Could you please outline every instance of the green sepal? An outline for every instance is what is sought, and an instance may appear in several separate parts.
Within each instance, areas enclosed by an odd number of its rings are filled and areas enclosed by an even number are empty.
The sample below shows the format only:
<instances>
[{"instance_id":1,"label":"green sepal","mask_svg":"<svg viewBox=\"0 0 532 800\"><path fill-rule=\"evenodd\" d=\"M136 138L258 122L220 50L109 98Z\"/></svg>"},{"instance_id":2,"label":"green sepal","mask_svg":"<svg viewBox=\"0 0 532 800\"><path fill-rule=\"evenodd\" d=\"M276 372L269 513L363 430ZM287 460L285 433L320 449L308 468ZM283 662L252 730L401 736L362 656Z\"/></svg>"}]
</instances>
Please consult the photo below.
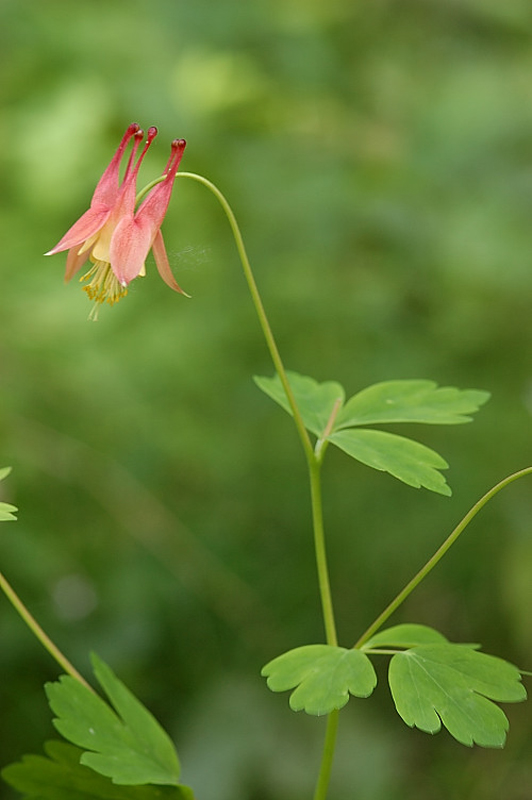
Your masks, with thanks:
<instances>
[{"instance_id":1,"label":"green sepal","mask_svg":"<svg viewBox=\"0 0 532 800\"><path fill-rule=\"evenodd\" d=\"M107 778L80 763L83 750L65 742L51 741L44 744L45 755L25 755L21 761L5 767L2 772L2 778L27 800L115 800L195 800L189 787L162 786L122 786L114 784Z\"/></svg>"},{"instance_id":2,"label":"green sepal","mask_svg":"<svg viewBox=\"0 0 532 800\"><path fill-rule=\"evenodd\" d=\"M124 785L157 784L179 785L180 765L175 749L169 737L152 715L116 677L109 667L94 654L91 658L96 677L112 703L113 708L101 698L71 676L62 675L58 682L46 684L45 688L51 709L57 715L53 722L57 730L69 741L85 750L81 758L81 763L112 779L113 783Z\"/></svg>"},{"instance_id":3,"label":"green sepal","mask_svg":"<svg viewBox=\"0 0 532 800\"><path fill-rule=\"evenodd\" d=\"M372 664L365 654L358 650L320 644L300 647L289 651L274 659L264 666L261 673L267 680L268 687L275 692L279 692L294 689L290 697L289 706L295 711L304 710L307 714L319 716L341 708L348 702L350 694L362 698L368 697L376 686L377 678Z\"/></svg>"},{"instance_id":4,"label":"green sepal","mask_svg":"<svg viewBox=\"0 0 532 800\"><path fill-rule=\"evenodd\" d=\"M503 747L509 726L508 720L502 709L492 701L509 703L526 700L526 690L521 681L520 671L513 665L501 659L476 651L473 646L446 643L420 645L393 656L389 668L389 685L398 712L406 724L432 734L438 732L443 724L457 741L468 746L475 744L485 747Z\"/></svg>"}]
</instances>

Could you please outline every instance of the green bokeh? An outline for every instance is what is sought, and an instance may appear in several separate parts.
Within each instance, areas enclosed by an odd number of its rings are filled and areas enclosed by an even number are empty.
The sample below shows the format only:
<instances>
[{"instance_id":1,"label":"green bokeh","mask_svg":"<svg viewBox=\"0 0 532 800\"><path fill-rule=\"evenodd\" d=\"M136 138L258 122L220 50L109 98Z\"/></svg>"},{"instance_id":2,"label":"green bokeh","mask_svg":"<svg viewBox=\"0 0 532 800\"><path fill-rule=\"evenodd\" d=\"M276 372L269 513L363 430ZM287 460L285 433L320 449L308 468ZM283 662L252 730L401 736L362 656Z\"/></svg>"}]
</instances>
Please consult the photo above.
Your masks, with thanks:
<instances>
[{"instance_id":1,"label":"green bokeh","mask_svg":"<svg viewBox=\"0 0 532 800\"><path fill-rule=\"evenodd\" d=\"M289 712L287 697L270 695L259 675L262 665L289 647L322 641L303 459L290 420L253 385L251 375L272 373L225 219L212 196L192 182L178 181L164 230L172 268L191 300L176 296L160 281L153 264L117 307L103 310L97 325L86 322L90 305L76 281L63 285L64 256L41 257L86 208L95 184L130 121L161 129L140 177L150 181L163 168L174 136L188 139L183 169L202 173L220 186L235 208L287 367L322 380L339 380L351 395L373 381L417 377L493 393L473 425L430 431L425 441L448 460L453 499L415 491L331 451L324 477L333 589L342 643L348 647L483 492L508 473L532 463L532 228L532 18L527 0L360 0L210 0L75 0L2 0L0 7L0 164L1 310L0 463L14 466L3 498L20 506L19 522L2 526L1 567L57 643L88 675L88 651L94 649L162 720L178 743L184 778L203 800L308 800L317 768L324 722ZM499 753L460 749L445 733L433 738L408 730L394 713L381 671L381 687L369 701L354 700L343 713L332 797L371 800L522 800L531 793L532 716L527 705L507 709L512 725L507 749ZM532 489L523 482L499 497L394 620L438 625L449 639L482 641L489 652L532 667ZM7 606L0 600L2 764L34 750L53 733L41 686L58 671Z\"/></svg>"}]
</instances>

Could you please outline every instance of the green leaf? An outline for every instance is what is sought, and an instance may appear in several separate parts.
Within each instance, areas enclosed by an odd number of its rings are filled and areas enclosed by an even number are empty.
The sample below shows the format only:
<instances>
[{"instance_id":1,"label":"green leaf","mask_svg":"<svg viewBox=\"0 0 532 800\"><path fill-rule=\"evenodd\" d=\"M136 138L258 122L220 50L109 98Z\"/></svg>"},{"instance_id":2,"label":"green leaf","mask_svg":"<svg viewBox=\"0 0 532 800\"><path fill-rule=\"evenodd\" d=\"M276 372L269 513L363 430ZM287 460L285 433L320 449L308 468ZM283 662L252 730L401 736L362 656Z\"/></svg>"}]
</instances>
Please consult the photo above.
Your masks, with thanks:
<instances>
[{"instance_id":1,"label":"green leaf","mask_svg":"<svg viewBox=\"0 0 532 800\"><path fill-rule=\"evenodd\" d=\"M14 515L19 509L13 505L4 502L0 502L0 521L16 521L16 517ZM10 467L0 468L0 481L4 480L11 472L12 468Z\"/></svg>"},{"instance_id":2,"label":"green leaf","mask_svg":"<svg viewBox=\"0 0 532 800\"><path fill-rule=\"evenodd\" d=\"M447 462L433 450L413 440L378 430L352 429L357 426L384 423L413 422L435 424L456 424L470 421L472 413L488 400L489 393L476 390L460 390L453 387L439 387L431 380L388 381L376 384L363 390L353 397L342 407L346 394L339 383L330 381L321 384L308 377L290 371L287 375L306 428L318 437L322 438L336 404L340 404L331 433L326 438L348 454L370 467L383 471L416 488L422 487L447 496L451 495L451 490L439 471L448 467ZM272 378L254 377L256 384L287 411L293 413L278 375Z\"/></svg>"},{"instance_id":3,"label":"green leaf","mask_svg":"<svg viewBox=\"0 0 532 800\"><path fill-rule=\"evenodd\" d=\"M180 765L173 745L169 737L151 714L115 676L109 667L93 654L92 661L95 674L117 713L101 698L70 676L61 676L58 682L50 683L45 686L50 706L57 717L54 721L55 728L67 739L85 750L81 762L103 775L112 778L113 783L124 785L149 784L162 784L179 785Z\"/></svg>"},{"instance_id":4,"label":"green leaf","mask_svg":"<svg viewBox=\"0 0 532 800\"><path fill-rule=\"evenodd\" d=\"M95 800L99 798L106 800L193 800L193 794L187 787L153 786L119 786L113 783L107 778L80 764L80 757L84 751L65 742L51 741L45 744L44 748L48 757L37 755L25 755L21 762L8 765L2 772L2 778L28 800Z\"/></svg>"},{"instance_id":5,"label":"green leaf","mask_svg":"<svg viewBox=\"0 0 532 800\"><path fill-rule=\"evenodd\" d=\"M415 441L398 435L376 430L356 429L336 431L328 439L349 455L367 465L379 470L388 472L395 477L411 486L418 488L422 486L437 493L449 496L451 491L444 478L437 470L446 469L449 465L438 453Z\"/></svg>"},{"instance_id":6,"label":"green leaf","mask_svg":"<svg viewBox=\"0 0 532 800\"><path fill-rule=\"evenodd\" d=\"M19 509L13 505L4 502L0 502L0 521L16 521L17 518L14 515Z\"/></svg>"},{"instance_id":7,"label":"green leaf","mask_svg":"<svg viewBox=\"0 0 532 800\"><path fill-rule=\"evenodd\" d=\"M376 648L389 647L393 647L410 648L417 645L430 644L442 644L448 642L445 636L438 631L430 627L424 625L408 623L394 626L379 632L366 641L361 649L365 651Z\"/></svg>"},{"instance_id":8,"label":"green leaf","mask_svg":"<svg viewBox=\"0 0 532 800\"><path fill-rule=\"evenodd\" d=\"M319 716L343 707L349 701L349 694L359 697L368 697L376 686L377 680L374 669L369 659L360 650L348 649L327 645L308 645L291 650L267 663L260 673L267 678L267 685L272 691L279 692L294 689L290 698L290 707L295 711L304 710L307 714Z\"/></svg>"},{"instance_id":9,"label":"green leaf","mask_svg":"<svg viewBox=\"0 0 532 800\"><path fill-rule=\"evenodd\" d=\"M289 371L287 377L306 428L320 439L330 418L335 404L339 400L343 403L346 393L340 383L330 381L319 383L311 378ZM254 376L254 381L258 387L285 409L288 413L292 413L287 397L278 375L273 378Z\"/></svg>"},{"instance_id":10,"label":"green leaf","mask_svg":"<svg viewBox=\"0 0 532 800\"><path fill-rule=\"evenodd\" d=\"M518 702L526 699L526 690L520 681L521 677L519 670L513 665L503 660L457 644L436 644L420 646L395 655L390 662L389 673L389 684L398 713L407 725L431 733L437 733L443 724L454 738L464 745L471 746L475 743L484 747L500 747L504 745L509 724L506 715L492 700L500 702Z\"/></svg>"},{"instance_id":11,"label":"green leaf","mask_svg":"<svg viewBox=\"0 0 532 800\"><path fill-rule=\"evenodd\" d=\"M410 422L432 424L457 424L471 421L470 415L489 399L489 392L474 390L462 390L452 387L438 387L435 382L428 380L395 380L375 384L363 390L348 400L336 419L335 430L347 427L379 423L391 423Z\"/></svg>"}]
</instances>

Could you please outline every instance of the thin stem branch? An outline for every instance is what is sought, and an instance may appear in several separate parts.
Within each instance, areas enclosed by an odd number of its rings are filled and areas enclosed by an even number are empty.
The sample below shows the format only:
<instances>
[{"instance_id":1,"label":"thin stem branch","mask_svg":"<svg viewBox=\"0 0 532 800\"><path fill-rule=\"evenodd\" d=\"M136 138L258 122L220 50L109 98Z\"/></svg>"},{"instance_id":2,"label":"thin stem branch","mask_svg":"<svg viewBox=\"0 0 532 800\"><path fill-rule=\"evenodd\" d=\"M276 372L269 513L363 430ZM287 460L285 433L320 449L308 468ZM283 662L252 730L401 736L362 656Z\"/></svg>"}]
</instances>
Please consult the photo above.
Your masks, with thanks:
<instances>
[{"instance_id":1,"label":"thin stem branch","mask_svg":"<svg viewBox=\"0 0 532 800\"><path fill-rule=\"evenodd\" d=\"M249 261L239 226L229 203L223 194L212 182L197 174L186 172L179 172L177 178L189 178L202 184L206 187L215 195L222 207L227 217L232 230L244 273L266 342L273 362L289 402L297 429L307 460L313 459L313 448L287 377L285 369L266 314Z\"/></svg>"},{"instance_id":2,"label":"thin stem branch","mask_svg":"<svg viewBox=\"0 0 532 800\"><path fill-rule=\"evenodd\" d=\"M58 664L64 669L67 674L74 678L91 691L94 692L92 688L52 641L37 622L11 586L3 574L0 572L0 587L13 606L32 632Z\"/></svg>"},{"instance_id":3,"label":"thin stem branch","mask_svg":"<svg viewBox=\"0 0 532 800\"><path fill-rule=\"evenodd\" d=\"M335 420L342 405L342 397L338 397L335 401L328 421L320 438L318 439L314 448L314 453L317 460L321 465L328 443L328 438L333 428Z\"/></svg>"},{"instance_id":4,"label":"thin stem branch","mask_svg":"<svg viewBox=\"0 0 532 800\"><path fill-rule=\"evenodd\" d=\"M489 490L470 510L434 554L410 581L406 585L369 627L357 641L353 648L360 648L389 618L438 563L443 557L476 515L495 495L509 484L522 477L532 474L532 467L527 467L505 478Z\"/></svg>"}]
</instances>

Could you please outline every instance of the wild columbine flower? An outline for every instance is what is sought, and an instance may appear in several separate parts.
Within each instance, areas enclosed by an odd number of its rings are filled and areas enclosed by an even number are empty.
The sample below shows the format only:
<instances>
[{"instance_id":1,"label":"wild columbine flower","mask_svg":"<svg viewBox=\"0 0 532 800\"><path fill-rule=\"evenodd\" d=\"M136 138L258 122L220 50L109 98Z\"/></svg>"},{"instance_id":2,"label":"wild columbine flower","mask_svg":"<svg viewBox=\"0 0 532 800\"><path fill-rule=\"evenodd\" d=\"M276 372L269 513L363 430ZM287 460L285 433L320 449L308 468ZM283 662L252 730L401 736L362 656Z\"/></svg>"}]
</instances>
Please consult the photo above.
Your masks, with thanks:
<instances>
[{"instance_id":1,"label":"wild columbine flower","mask_svg":"<svg viewBox=\"0 0 532 800\"><path fill-rule=\"evenodd\" d=\"M176 174L186 143L182 138L172 141L170 157L161 177L136 210L136 185L139 168L157 132L154 126L148 130L146 142L135 164L135 156L144 137L143 132L135 122L128 127L116 152L97 185L89 208L45 256L68 250L65 278L68 282L89 258L92 266L79 280L88 282L84 289L96 304L95 309L105 301L112 305L127 294L128 285L134 279L145 274L145 260L151 248L160 275L169 287L178 292L186 294L173 278L160 228L167 210ZM119 178L119 169L127 146L132 138L133 146L122 182Z\"/></svg>"}]
</instances>

